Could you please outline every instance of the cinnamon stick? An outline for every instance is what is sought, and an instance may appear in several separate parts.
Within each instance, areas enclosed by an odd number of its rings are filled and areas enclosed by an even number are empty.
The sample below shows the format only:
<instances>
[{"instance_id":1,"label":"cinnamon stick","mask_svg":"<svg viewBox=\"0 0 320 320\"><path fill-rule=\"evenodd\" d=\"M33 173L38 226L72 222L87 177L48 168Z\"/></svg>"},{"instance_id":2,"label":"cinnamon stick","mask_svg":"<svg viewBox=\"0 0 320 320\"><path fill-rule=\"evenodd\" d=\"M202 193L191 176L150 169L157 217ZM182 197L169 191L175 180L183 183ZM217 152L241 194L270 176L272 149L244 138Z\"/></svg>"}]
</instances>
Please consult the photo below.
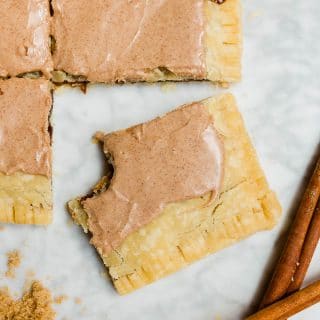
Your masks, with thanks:
<instances>
[{"instance_id":1,"label":"cinnamon stick","mask_svg":"<svg viewBox=\"0 0 320 320\"><path fill-rule=\"evenodd\" d=\"M317 163L311 178L302 198L300 205L290 230L287 241L285 245L269 285L260 305L260 308L267 306L283 297L286 293L290 285L298 264L305 238L317 203L319 198L320 190L320 158Z\"/></svg>"},{"instance_id":2,"label":"cinnamon stick","mask_svg":"<svg viewBox=\"0 0 320 320\"><path fill-rule=\"evenodd\" d=\"M288 295L300 289L306 274L312 258L320 237L320 201L319 199L312 218L308 232L303 246L298 265L296 270L292 281L287 291Z\"/></svg>"},{"instance_id":3,"label":"cinnamon stick","mask_svg":"<svg viewBox=\"0 0 320 320\"><path fill-rule=\"evenodd\" d=\"M246 318L246 320L284 320L293 315L303 310L320 301L320 281L316 281L316 282L301 290L257 312L257 313Z\"/></svg>"}]
</instances>

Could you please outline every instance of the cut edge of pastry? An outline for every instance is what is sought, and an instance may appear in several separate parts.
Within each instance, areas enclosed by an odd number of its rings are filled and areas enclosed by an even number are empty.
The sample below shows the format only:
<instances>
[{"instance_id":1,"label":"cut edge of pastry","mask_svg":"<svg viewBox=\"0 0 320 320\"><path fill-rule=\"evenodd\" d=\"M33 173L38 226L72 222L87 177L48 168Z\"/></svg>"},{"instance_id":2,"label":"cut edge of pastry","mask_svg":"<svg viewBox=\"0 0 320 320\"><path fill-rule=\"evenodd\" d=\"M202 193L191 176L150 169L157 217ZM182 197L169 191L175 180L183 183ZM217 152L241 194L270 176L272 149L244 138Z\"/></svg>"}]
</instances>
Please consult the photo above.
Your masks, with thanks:
<instances>
[{"instance_id":1,"label":"cut edge of pastry","mask_svg":"<svg viewBox=\"0 0 320 320\"><path fill-rule=\"evenodd\" d=\"M207 76L208 80L221 83L230 83L239 81L241 77L242 36L241 15L241 5L239 0L227 0L221 4L218 4L212 1L207 1L205 9L207 21L206 38L206 54Z\"/></svg>"},{"instance_id":2,"label":"cut edge of pastry","mask_svg":"<svg viewBox=\"0 0 320 320\"><path fill-rule=\"evenodd\" d=\"M239 152L245 152L245 159L248 163L248 168L243 169L248 175L244 178L239 177L233 178L236 174L232 172L225 175L223 187L218 198L209 208L189 209L194 207L193 200L197 203L204 203L198 198L168 205L161 214L150 223L127 237L119 248L104 256L99 248L96 248L108 270L115 287L120 294L126 294L178 270L187 265L207 255L215 252L243 239L259 231L270 229L275 225L281 213L281 206L274 192L270 190L250 140L246 132L242 118L236 107L234 97L230 94L226 94L205 100L202 103L216 116L218 124L217 129L227 141L229 132L237 138L237 144L242 148ZM82 198L77 198L68 202L68 209L75 222L81 226L86 233L90 233L88 226L88 216L81 204ZM105 177L93 188L93 194L108 186L110 179ZM182 226L182 231L175 231L177 219ZM226 148L233 147L232 143L228 143ZM158 234L165 234L162 239ZM148 245L149 241L152 245Z\"/></svg>"},{"instance_id":3,"label":"cut edge of pastry","mask_svg":"<svg viewBox=\"0 0 320 320\"><path fill-rule=\"evenodd\" d=\"M148 70L144 78L128 79L115 81L115 83L120 83L177 81L208 80L217 84L222 84L236 82L240 80L241 76L241 56L242 52L241 29L241 9L239 0L228 0L221 4L218 4L211 0L206 0L205 3L204 13L206 21L205 37L204 42L205 50L206 76L203 80L196 77L188 77L178 76L164 66L160 66L154 69ZM74 84L77 83L89 82L93 83L96 81L89 81L85 75L74 75L62 70L53 70L51 73L53 82L57 84L70 83ZM56 43L52 34L52 43ZM53 51L54 53L54 45L52 45Z\"/></svg>"},{"instance_id":4,"label":"cut edge of pastry","mask_svg":"<svg viewBox=\"0 0 320 320\"><path fill-rule=\"evenodd\" d=\"M0 183L1 187L0 194L0 223L47 225L52 222L52 202L51 179L41 175L32 175L19 172L10 175L6 175L0 172Z\"/></svg>"},{"instance_id":5,"label":"cut edge of pastry","mask_svg":"<svg viewBox=\"0 0 320 320\"><path fill-rule=\"evenodd\" d=\"M0 171L0 223L21 224L47 225L52 223L53 218L52 189L52 177L43 175L31 174L20 171L15 172L11 174L6 174ZM38 77L38 72L30 72L22 75L19 78L35 81L44 80L48 88L51 99L51 107L48 116L48 133L50 137L50 148L52 143L52 127L50 121L53 103L53 84L47 79Z\"/></svg>"}]
</instances>

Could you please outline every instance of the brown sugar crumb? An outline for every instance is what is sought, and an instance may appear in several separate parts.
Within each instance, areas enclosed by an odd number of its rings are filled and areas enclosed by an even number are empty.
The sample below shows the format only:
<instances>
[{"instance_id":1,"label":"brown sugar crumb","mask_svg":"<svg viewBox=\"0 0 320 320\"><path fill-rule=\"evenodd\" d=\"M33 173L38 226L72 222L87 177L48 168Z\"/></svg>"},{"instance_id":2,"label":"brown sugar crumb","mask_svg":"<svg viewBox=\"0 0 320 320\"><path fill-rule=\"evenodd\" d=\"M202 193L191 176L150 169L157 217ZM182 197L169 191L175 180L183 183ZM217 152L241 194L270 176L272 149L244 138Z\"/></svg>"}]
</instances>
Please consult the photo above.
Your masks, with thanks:
<instances>
[{"instance_id":1,"label":"brown sugar crumb","mask_svg":"<svg viewBox=\"0 0 320 320\"><path fill-rule=\"evenodd\" d=\"M0 319L11 320L53 320L55 317L55 313L51 306L52 300L51 295L49 290L42 286L42 284L38 281L34 281L29 291L25 293L21 299L17 300L12 299L7 289L0 291Z\"/></svg>"},{"instance_id":2,"label":"brown sugar crumb","mask_svg":"<svg viewBox=\"0 0 320 320\"><path fill-rule=\"evenodd\" d=\"M81 298L77 297L74 299L74 302L77 304L81 304L82 302Z\"/></svg>"},{"instance_id":3,"label":"brown sugar crumb","mask_svg":"<svg viewBox=\"0 0 320 320\"><path fill-rule=\"evenodd\" d=\"M7 270L5 274L6 277L13 278L15 277L15 269L20 266L21 260L21 256L19 251L18 250L14 250L7 253Z\"/></svg>"},{"instance_id":4,"label":"brown sugar crumb","mask_svg":"<svg viewBox=\"0 0 320 320\"><path fill-rule=\"evenodd\" d=\"M67 300L68 298L68 296L64 295L59 295L58 297L57 295L54 299L54 303L56 304L60 304Z\"/></svg>"},{"instance_id":5,"label":"brown sugar crumb","mask_svg":"<svg viewBox=\"0 0 320 320\"><path fill-rule=\"evenodd\" d=\"M0 231L4 231L5 230L5 226L4 225L0 225ZM0 95L1 95L1 94L0 93Z\"/></svg>"}]
</instances>

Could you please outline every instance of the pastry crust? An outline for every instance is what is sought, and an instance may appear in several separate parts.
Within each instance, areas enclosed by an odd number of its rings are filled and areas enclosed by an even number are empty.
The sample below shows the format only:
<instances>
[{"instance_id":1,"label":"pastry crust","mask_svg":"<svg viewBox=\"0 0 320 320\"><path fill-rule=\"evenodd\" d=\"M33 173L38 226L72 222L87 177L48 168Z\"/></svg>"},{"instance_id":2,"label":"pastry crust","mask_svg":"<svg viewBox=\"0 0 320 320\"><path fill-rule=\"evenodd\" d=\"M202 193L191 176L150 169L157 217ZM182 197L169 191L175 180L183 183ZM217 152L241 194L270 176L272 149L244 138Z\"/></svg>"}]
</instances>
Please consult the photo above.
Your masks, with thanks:
<instances>
[{"instance_id":1,"label":"pastry crust","mask_svg":"<svg viewBox=\"0 0 320 320\"><path fill-rule=\"evenodd\" d=\"M260 230L269 229L274 226L281 212L281 208L276 196L269 188L253 147L245 130L244 124L232 95L225 94L218 97L207 99L202 102L214 116L215 122L215 127L223 139L225 154L225 169L223 183L219 197L211 204L207 206L209 195L168 205L161 214L150 223L127 237L119 248L104 256L99 252L108 269L117 291L121 294L125 294L178 270L192 262L242 239ZM83 227L84 231L88 233L87 217L79 198L69 202L68 206L73 219ZM107 181L103 181L95 189L99 190Z\"/></svg>"},{"instance_id":2,"label":"pastry crust","mask_svg":"<svg viewBox=\"0 0 320 320\"><path fill-rule=\"evenodd\" d=\"M51 86L49 81L42 79L28 79L13 78L5 80L0 80L0 129L1 133L0 150L0 223L37 224L45 225L50 223L52 219L51 169L51 143L49 118L52 105Z\"/></svg>"},{"instance_id":3,"label":"pastry crust","mask_svg":"<svg viewBox=\"0 0 320 320\"><path fill-rule=\"evenodd\" d=\"M241 6L239 0L228 0L219 5L212 1L206 1L205 12L207 20L206 37L206 59L207 79L212 81L221 83L226 82L233 82L240 81L241 77L242 34L241 25Z\"/></svg>"},{"instance_id":4,"label":"pastry crust","mask_svg":"<svg viewBox=\"0 0 320 320\"><path fill-rule=\"evenodd\" d=\"M9 1L0 1L1 22L0 27L1 38L0 45L0 77L3 78L26 75L28 77L38 76L43 74L46 78L50 79L53 68L53 64L50 47L50 8L48 0L11 0Z\"/></svg>"},{"instance_id":5,"label":"pastry crust","mask_svg":"<svg viewBox=\"0 0 320 320\"><path fill-rule=\"evenodd\" d=\"M35 224L46 225L52 222L52 217L51 181L47 177L40 175L31 175L20 172L17 172L11 175L7 175L0 173L0 222L6 223L29 224Z\"/></svg>"},{"instance_id":6,"label":"pastry crust","mask_svg":"<svg viewBox=\"0 0 320 320\"><path fill-rule=\"evenodd\" d=\"M242 34L241 29L241 15L240 0L228 0L221 4L215 2L210 0L204 0L204 13L206 22L204 43L205 51L206 76L202 79L194 77L183 77L173 73L164 66L144 72L142 76L128 79L124 79L119 82L135 82L144 81L148 82L167 81L202 80L209 80L218 83L229 83L239 81L241 77ZM52 72L54 82L59 83L67 82L65 83L88 82L86 75L73 75L63 70L56 70ZM53 6L57 5L53 1Z\"/></svg>"}]
</instances>

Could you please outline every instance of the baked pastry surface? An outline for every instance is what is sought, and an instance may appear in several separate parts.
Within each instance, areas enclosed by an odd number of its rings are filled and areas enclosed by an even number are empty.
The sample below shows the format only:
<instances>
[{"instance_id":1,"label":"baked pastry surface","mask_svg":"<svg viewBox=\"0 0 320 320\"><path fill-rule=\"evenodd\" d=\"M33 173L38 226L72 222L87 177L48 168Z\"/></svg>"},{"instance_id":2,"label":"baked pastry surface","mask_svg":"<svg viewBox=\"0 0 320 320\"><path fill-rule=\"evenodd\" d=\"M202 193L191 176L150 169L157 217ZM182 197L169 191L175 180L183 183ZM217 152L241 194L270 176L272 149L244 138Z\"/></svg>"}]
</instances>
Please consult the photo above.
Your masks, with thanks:
<instances>
[{"instance_id":1,"label":"baked pastry surface","mask_svg":"<svg viewBox=\"0 0 320 320\"><path fill-rule=\"evenodd\" d=\"M202 257L221 249L258 231L273 228L281 212L281 208L276 196L269 188L263 172L258 162L256 154L245 129L244 124L232 95L226 94L200 102L214 115L215 127L222 139L224 147L224 175L220 195L208 206L209 194L196 198L167 205L160 215L147 224L127 237L118 248L105 256L99 248L97 249L108 269L115 286L120 294L125 294L154 281L177 270ZM85 232L89 232L88 227L88 217L86 211L82 208L81 197L69 202L68 206L73 219L82 226ZM93 190L93 195L98 193L109 185L109 177L104 177Z\"/></svg>"},{"instance_id":2,"label":"baked pastry surface","mask_svg":"<svg viewBox=\"0 0 320 320\"><path fill-rule=\"evenodd\" d=\"M0 80L0 130L1 134L0 145L0 222L7 223L38 224L47 224L51 222L52 216L51 173L51 139L49 131L49 118L52 102L50 81L42 79L11 78L6 80Z\"/></svg>"},{"instance_id":3,"label":"baked pastry surface","mask_svg":"<svg viewBox=\"0 0 320 320\"><path fill-rule=\"evenodd\" d=\"M241 41L240 0L229 0L220 5L211 0L167 0L143 2L133 2L109 0L105 2L98 0L90 3L84 0L53 0L53 35L55 42L53 58L54 64L53 81L58 82L79 82L84 81L112 83L117 82L130 82L145 81L150 82L172 80L176 81L189 80L208 80L221 83L239 81L241 76ZM92 19L83 19L83 15L91 11ZM141 12L131 9L142 5L146 6ZM128 10L126 18L119 16L122 10ZM112 34L116 33L117 39ZM103 20L101 24L96 23Z\"/></svg>"},{"instance_id":4,"label":"baked pastry surface","mask_svg":"<svg viewBox=\"0 0 320 320\"><path fill-rule=\"evenodd\" d=\"M19 172L17 172L11 175L6 175L0 172L0 223L33 224L46 225L52 222L52 205L51 184L51 180L44 176L40 175L32 175Z\"/></svg>"},{"instance_id":5,"label":"baked pastry surface","mask_svg":"<svg viewBox=\"0 0 320 320\"><path fill-rule=\"evenodd\" d=\"M0 77L4 77L21 75L27 73L40 72L50 79L53 66L51 55L50 40L50 12L48 0L8 0L6 1L0 1L0 9L1 15L0 32L1 36L0 47Z\"/></svg>"},{"instance_id":6,"label":"baked pastry surface","mask_svg":"<svg viewBox=\"0 0 320 320\"><path fill-rule=\"evenodd\" d=\"M228 83L233 82L240 81L241 77L242 34L241 17L241 6L239 0L227 0L222 4L218 5L213 1L205 1L205 13L207 23L205 37L207 80L221 83L226 82Z\"/></svg>"}]
</instances>

